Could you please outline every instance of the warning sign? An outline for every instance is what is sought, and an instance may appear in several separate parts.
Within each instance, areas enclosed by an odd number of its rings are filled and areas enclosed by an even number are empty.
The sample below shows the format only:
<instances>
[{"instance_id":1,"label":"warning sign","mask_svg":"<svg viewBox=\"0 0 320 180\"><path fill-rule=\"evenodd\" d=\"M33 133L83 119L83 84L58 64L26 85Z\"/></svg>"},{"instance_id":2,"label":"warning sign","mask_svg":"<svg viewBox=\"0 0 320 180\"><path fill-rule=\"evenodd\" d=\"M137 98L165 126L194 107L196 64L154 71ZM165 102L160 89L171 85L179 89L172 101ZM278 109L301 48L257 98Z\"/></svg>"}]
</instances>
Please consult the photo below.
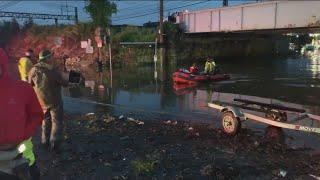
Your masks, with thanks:
<instances>
[{"instance_id":1,"label":"warning sign","mask_svg":"<svg viewBox=\"0 0 320 180\"><path fill-rule=\"evenodd\" d=\"M91 46L87 46L86 51L87 54L93 54L93 47Z\"/></svg>"},{"instance_id":2,"label":"warning sign","mask_svg":"<svg viewBox=\"0 0 320 180\"><path fill-rule=\"evenodd\" d=\"M88 44L88 42L86 41L81 41L81 48L87 48Z\"/></svg>"}]
</instances>

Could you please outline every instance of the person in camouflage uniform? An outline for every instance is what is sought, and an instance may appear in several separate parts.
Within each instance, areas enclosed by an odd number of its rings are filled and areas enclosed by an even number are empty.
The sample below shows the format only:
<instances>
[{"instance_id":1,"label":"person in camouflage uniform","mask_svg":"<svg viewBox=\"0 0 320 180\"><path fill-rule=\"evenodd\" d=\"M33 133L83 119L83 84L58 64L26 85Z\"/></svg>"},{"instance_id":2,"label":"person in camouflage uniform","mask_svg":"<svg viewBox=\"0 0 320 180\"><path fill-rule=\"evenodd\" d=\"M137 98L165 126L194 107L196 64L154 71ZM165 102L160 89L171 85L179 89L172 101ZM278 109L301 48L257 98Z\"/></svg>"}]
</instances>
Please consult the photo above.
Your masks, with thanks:
<instances>
[{"instance_id":1,"label":"person in camouflage uniform","mask_svg":"<svg viewBox=\"0 0 320 180\"><path fill-rule=\"evenodd\" d=\"M28 78L29 83L33 86L38 98L41 105L45 114L45 118L42 124L42 130L41 143L45 146L49 146L50 150L58 150L58 145L62 142L63 120L63 104L61 92L61 86L68 86L68 80L63 76L62 72L59 72L53 65L53 61L52 54L49 50L44 50L39 53L39 62L30 70ZM51 125L49 124L51 119Z\"/></svg>"}]
</instances>

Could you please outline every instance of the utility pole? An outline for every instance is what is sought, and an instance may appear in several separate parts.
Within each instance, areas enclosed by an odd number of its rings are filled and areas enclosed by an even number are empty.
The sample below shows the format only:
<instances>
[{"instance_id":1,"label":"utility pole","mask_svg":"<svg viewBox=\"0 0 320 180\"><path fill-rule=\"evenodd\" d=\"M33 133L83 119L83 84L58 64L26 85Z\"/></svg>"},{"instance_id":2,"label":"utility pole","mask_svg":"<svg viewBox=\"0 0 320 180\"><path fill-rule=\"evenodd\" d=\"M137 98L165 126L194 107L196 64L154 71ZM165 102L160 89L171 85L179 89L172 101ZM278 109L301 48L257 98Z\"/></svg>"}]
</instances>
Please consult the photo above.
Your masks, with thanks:
<instances>
[{"instance_id":1,"label":"utility pole","mask_svg":"<svg viewBox=\"0 0 320 180\"><path fill-rule=\"evenodd\" d=\"M77 7L74 7L75 15L75 24L78 24L78 11Z\"/></svg>"},{"instance_id":2,"label":"utility pole","mask_svg":"<svg viewBox=\"0 0 320 180\"><path fill-rule=\"evenodd\" d=\"M110 73L110 83L112 89L113 81L112 66L112 55L111 40L111 31L110 26L107 31L108 31L107 33L109 37L109 59Z\"/></svg>"},{"instance_id":3,"label":"utility pole","mask_svg":"<svg viewBox=\"0 0 320 180\"><path fill-rule=\"evenodd\" d=\"M159 40L160 44L163 44L163 0L160 0L160 16L159 29L159 33L160 35Z\"/></svg>"},{"instance_id":4,"label":"utility pole","mask_svg":"<svg viewBox=\"0 0 320 180\"><path fill-rule=\"evenodd\" d=\"M223 6L228 6L228 0L223 0Z\"/></svg>"}]
</instances>

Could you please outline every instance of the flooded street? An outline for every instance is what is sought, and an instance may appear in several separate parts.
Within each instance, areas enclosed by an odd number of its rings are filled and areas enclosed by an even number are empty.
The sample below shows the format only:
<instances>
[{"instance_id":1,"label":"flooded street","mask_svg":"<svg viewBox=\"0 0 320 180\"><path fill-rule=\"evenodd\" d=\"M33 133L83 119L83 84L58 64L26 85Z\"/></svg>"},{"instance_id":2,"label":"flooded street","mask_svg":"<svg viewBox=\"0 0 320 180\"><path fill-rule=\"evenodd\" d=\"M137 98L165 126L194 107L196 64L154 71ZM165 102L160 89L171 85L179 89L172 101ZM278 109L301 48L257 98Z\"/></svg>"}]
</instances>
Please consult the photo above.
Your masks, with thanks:
<instances>
[{"instance_id":1,"label":"flooded street","mask_svg":"<svg viewBox=\"0 0 320 180\"><path fill-rule=\"evenodd\" d=\"M0 180L8 178L62 180L111 179L115 180L142 179L218 179L249 179L320 179L320 1L272 1L268 0L246 1L227 0L213 1L175 1L171 0L135 1L86 0L82 1L32 1L0 2L1 19L0 26L0 78L2 101L0 115Z\"/></svg>"},{"instance_id":2,"label":"flooded street","mask_svg":"<svg viewBox=\"0 0 320 180\"><path fill-rule=\"evenodd\" d=\"M187 68L194 61L190 60L185 61L180 59L176 56L168 59L171 64L167 71L168 80L164 82L159 81L159 69L157 72L158 77L155 79L154 65L127 65L113 69L113 76L112 84L110 84L110 74L107 66L101 74L97 73L96 68L86 69L84 73L86 78L86 88L80 88L76 87L64 89L66 112L73 114L81 114L93 112L109 113L118 116L122 115L142 120L149 120L153 121L162 120L178 120L197 122L203 122L212 124L219 128L221 123L220 120L220 113L213 109L207 107L207 103L212 101L214 97L218 92L253 96L276 99L296 104L301 108L306 109L308 113L320 115L320 105L319 101L320 97L320 80L315 77L320 73L320 61L303 58L276 58L254 59L217 59L216 61L223 72L231 74L231 80L189 87L173 84L171 75L175 69L182 67ZM294 147L303 147L312 148L316 151L320 150L320 141L317 135L301 132L289 131L285 130L286 138L286 143ZM248 127L259 134L263 134L267 125L246 122L243 126ZM308 121L308 125L312 124L317 126L320 123ZM202 68L204 62L197 64ZM96 104L98 103L107 104L107 106ZM102 84L105 89L100 89ZM80 108L77 103L81 103Z\"/></svg>"}]
</instances>

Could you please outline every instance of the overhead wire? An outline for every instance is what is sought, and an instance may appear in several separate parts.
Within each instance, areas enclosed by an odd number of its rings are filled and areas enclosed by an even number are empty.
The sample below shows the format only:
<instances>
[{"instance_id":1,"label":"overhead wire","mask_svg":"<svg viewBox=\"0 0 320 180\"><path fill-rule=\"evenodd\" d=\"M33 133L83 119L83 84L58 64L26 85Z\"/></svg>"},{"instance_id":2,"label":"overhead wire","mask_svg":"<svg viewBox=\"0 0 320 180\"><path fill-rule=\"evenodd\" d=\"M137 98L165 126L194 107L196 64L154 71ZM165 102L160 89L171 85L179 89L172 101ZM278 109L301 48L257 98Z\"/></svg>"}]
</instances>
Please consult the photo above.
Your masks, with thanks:
<instances>
[{"instance_id":1,"label":"overhead wire","mask_svg":"<svg viewBox=\"0 0 320 180\"><path fill-rule=\"evenodd\" d=\"M148 6L144 6L143 9L145 10L139 11L143 13L148 13L153 12L159 9L158 7L148 8L146 7ZM132 12L128 14L123 14L119 16L115 16L112 18L121 18L130 16L137 15L137 12L133 12L132 14ZM168 5L167 3L169 2L165 2L165 6L169 6ZM140 7L139 9L141 9Z\"/></svg>"},{"instance_id":2,"label":"overhead wire","mask_svg":"<svg viewBox=\"0 0 320 180\"><path fill-rule=\"evenodd\" d=\"M134 18L141 17L154 14L159 13L159 9L158 11L150 12L151 13L146 13L138 15L133 16L120 19L115 19L112 21L121 21ZM167 11L179 9L185 7L193 6L199 4L206 3L210 2L207 0L205 1L199 2L185 5L173 8L170 8L163 11Z\"/></svg>"},{"instance_id":3,"label":"overhead wire","mask_svg":"<svg viewBox=\"0 0 320 180\"><path fill-rule=\"evenodd\" d=\"M141 6L146 3L145 2L141 2L143 3L139 2L141 3L134 6L127 7L122 9L118 9L118 11L123 11L132 10L144 8L146 6Z\"/></svg>"},{"instance_id":4,"label":"overhead wire","mask_svg":"<svg viewBox=\"0 0 320 180\"><path fill-rule=\"evenodd\" d=\"M159 9L158 7L153 11L144 12L143 14L133 14L133 16L125 16L125 18L119 18L119 19L115 17L114 20L118 21L121 20L129 19L137 17L140 17L153 14L159 13ZM177 9L183 7L189 6L197 4L198 3L192 3L190 4L189 2L189 4L181 6L168 9L169 10L173 9Z\"/></svg>"},{"instance_id":5,"label":"overhead wire","mask_svg":"<svg viewBox=\"0 0 320 180\"><path fill-rule=\"evenodd\" d=\"M123 12L127 12L122 10L124 9L120 9L118 10L121 14L118 16L113 16L113 18L121 18L130 16L135 15L140 12L140 14L143 10L143 13L146 13L153 12L159 9L159 7L154 7L154 6L154 2L156 1L148 1L152 3L153 3L153 4L145 5L147 6L141 6L133 9L135 10L133 13L131 10L129 14L123 14ZM181 4L181 2L173 1L165 1L164 4L165 8L167 6L171 6L173 5L169 3L176 3ZM138 9L139 11L138 13L137 11ZM142 10L140 10L141 8Z\"/></svg>"},{"instance_id":6,"label":"overhead wire","mask_svg":"<svg viewBox=\"0 0 320 180\"><path fill-rule=\"evenodd\" d=\"M0 5L0 8L2 8L6 6L11 3L13 2L11 1L7 2L3 1L5 2L0 2L2 5Z\"/></svg>"},{"instance_id":7,"label":"overhead wire","mask_svg":"<svg viewBox=\"0 0 320 180\"><path fill-rule=\"evenodd\" d=\"M15 5L21 2L22 1L12 1L8 2L8 3L1 6L0 9L1 10L3 10L10 7Z\"/></svg>"}]
</instances>

